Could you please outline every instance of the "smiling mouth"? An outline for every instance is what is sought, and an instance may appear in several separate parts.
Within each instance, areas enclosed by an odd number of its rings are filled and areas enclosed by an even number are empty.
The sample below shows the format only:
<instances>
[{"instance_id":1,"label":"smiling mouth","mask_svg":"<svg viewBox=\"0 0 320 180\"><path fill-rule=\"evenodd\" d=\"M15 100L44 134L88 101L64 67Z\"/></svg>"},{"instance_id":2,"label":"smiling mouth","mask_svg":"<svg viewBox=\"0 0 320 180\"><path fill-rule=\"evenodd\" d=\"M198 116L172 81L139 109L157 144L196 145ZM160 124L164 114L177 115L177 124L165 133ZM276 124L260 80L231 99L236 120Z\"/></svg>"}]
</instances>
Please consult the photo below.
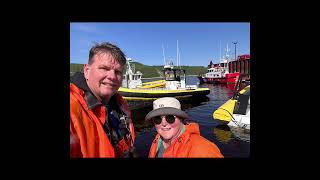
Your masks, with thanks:
<instances>
[{"instance_id":1,"label":"smiling mouth","mask_svg":"<svg viewBox=\"0 0 320 180\"><path fill-rule=\"evenodd\" d=\"M116 85L114 84L107 83L101 82L101 84L105 86L116 87Z\"/></svg>"},{"instance_id":2,"label":"smiling mouth","mask_svg":"<svg viewBox=\"0 0 320 180\"><path fill-rule=\"evenodd\" d=\"M163 131L168 131L172 128L164 128L160 129Z\"/></svg>"}]
</instances>

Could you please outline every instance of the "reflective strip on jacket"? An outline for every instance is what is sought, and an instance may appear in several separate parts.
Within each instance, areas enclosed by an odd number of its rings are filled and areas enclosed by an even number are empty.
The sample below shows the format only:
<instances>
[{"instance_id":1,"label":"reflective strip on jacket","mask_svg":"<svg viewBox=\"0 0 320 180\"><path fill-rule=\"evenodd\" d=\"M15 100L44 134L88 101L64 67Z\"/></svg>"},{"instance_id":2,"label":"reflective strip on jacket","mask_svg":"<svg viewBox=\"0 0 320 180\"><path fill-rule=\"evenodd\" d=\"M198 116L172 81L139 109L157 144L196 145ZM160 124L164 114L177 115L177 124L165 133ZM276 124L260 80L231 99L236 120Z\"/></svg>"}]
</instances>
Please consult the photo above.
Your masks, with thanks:
<instances>
[{"instance_id":1,"label":"reflective strip on jacket","mask_svg":"<svg viewBox=\"0 0 320 180\"><path fill-rule=\"evenodd\" d=\"M182 135L175 140L163 153L163 157L166 158L219 158L223 158L223 156L220 151L218 147L212 142L208 140L201 136L200 137L200 132L198 124L194 123L190 123L186 125L185 126L185 130ZM157 149L158 141L161 135L157 134L151 146L149 153L149 158L155 158Z\"/></svg>"},{"instance_id":2,"label":"reflective strip on jacket","mask_svg":"<svg viewBox=\"0 0 320 180\"><path fill-rule=\"evenodd\" d=\"M91 110L88 106L85 99L85 92L72 83L70 83L70 157L105 157L107 158L112 157L116 157L116 153L114 148L111 143L103 127L106 119L107 114L105 106L98 106ZM135 136L133 124L131 120L131 115L129 110L128 105L120 95L116 93L114 96L116 96L117 103L122 111L130 117L130 122L129 127L131 136L133 141L134 141ZM128 144L121 142L122 149L127 149L134 143L130 144L126 147L122 147ZM118 152L121 154L122 152Z\"/></svg>"}]
</instances>

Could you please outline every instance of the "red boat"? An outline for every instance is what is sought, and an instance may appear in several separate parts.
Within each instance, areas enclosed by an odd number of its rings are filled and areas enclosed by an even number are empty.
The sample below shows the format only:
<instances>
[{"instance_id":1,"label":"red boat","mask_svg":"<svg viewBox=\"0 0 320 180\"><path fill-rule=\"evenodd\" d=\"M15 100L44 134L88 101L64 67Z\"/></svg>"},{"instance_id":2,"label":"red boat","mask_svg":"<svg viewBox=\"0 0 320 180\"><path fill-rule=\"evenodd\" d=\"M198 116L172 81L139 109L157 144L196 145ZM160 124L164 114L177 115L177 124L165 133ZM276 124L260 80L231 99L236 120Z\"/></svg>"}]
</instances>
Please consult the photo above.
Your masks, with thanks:
<instances>
[{"instance_id":1,"label":"red boat","mask_svg":"<svg viewBox=\"0 0 320 180\"><path fill-rule=\"evenodd\" d=\"M232 84L236 83L240 75L239 71L234 73L225 73L224 75L221 73L222 74L219 78L217 74L217 77L202 77L204 83L211 83L228 84Z\"/></svg>"},{"instance_id":2,"label":"red boat","mask_svg":"<svg viewBox=\"0 0 320 180\"><path fill-rule=\"evenodd\" d=\"M213 64L211 60L209 66L208 64L208 69L207 73L203 76L199 76L200 83L215 83L228 84L232 84L236 83L241 73L242 74L246 75L245 81L246 80L250 80L250 73L249 69L250 67L249 65L250 55L246 55L238 56L238 57L237 61L230 61L229 54L229 50L227 45L226 54L220 59L220 63L214 64Z\"/></svg>"}]
</instances>

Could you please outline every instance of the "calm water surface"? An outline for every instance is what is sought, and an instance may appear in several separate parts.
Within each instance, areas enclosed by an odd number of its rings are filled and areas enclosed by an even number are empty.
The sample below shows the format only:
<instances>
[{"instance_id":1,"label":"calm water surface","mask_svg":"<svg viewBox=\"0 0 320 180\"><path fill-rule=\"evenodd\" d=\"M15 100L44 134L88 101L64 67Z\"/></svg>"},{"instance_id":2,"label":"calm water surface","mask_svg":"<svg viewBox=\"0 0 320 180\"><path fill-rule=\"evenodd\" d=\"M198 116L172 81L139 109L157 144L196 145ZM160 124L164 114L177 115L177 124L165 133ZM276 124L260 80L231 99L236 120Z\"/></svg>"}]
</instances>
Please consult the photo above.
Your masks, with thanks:
<instances>
[{"instance_id":1,"label":"calm water surface","mask_svg":"<svg viewBox=\"0 0 320 180\"><path fill-rule=\"evenodd\" d=\"M250 157L250 132L246 132L236 129L230 129L227 125L222 122L214 120L211 114L219 107L233 96L233 86L221 85L204 84L199 87L208 87L210 90L210 94L206 98L181 101L183 110L195 121L200 125L200 132L202 136L213 142L218 146L225 157ZM155 129L152 124L148 124L144 123L144 118L149 111L153 110L151 106L142 108L133 110L132 112L136 133L135 145L140 158L141 157L147 157L152 142L156 134ZM198 84L198 79L194 76L187 76L187 85ZM147 82L151 80L143 80Z\"/></svg>"}]
</instances>

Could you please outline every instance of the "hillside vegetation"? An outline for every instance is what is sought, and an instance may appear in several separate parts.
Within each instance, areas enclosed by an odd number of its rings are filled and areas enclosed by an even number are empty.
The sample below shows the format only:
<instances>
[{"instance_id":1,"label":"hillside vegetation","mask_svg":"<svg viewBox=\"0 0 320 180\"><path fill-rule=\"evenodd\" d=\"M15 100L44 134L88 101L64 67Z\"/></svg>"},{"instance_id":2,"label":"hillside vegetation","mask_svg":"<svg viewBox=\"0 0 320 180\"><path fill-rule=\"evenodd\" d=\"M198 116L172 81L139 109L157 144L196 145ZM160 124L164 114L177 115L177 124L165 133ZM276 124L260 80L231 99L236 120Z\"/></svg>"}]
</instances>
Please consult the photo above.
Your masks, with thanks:
<instances>
[{"instance_id":1,"label":"hillside vegetation","mask_svg":"<svg viewBox=\"0 0 320 180\"><path fill-rule=\"evenodd\" d=\"M158 77L162 76L162 74L163 66L150 66L142 64L138 62L133 62L132 65L133 63L135 67L135 71L139 71L144 75L141 77L145 78ZM181 66L181 69L185 69L186 71L186 75L197 75L206 73L207 69L206 67L202 66ZM70 66L70 75L71 75L75 72L83 72L83 64L77 64L71 63Z\"/></svg>"}]
</instances>

